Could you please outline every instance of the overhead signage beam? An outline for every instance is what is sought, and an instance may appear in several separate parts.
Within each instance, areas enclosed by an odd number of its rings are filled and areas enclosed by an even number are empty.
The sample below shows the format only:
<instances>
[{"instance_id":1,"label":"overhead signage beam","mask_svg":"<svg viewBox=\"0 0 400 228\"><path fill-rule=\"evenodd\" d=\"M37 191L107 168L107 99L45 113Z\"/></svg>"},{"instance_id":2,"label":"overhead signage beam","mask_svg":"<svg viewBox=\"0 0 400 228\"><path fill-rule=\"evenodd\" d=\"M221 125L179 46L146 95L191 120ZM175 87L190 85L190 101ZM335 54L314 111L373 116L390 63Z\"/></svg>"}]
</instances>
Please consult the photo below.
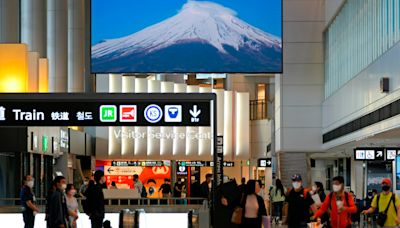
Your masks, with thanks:
<instances>
[{"instance_id":1,"label":"overhead signage beam","mask_svg":"<svg viewBox=\"0 0 400 228\"><path fill-rule=\"evenodd\" d=\"M367 147L363 148L355 148L354 151L354 159L360 161L382 161L386 160L387 161L391 161L395 160L396 156L400 154L400 148L374 148Z\"/></svg>"},{"instance_id":2,"label":"overhead signage beam","mask_svg":"<svg viewBox=\"0 0 400 228\"><path fill-rule=\"evenodd\" d=\"M63 94L0 94L0 126L211 126L211 101L215 99L215 94L172 94L167 93L161 94L154 93L140 94L111 94L107 93L85 94L78 94L67 93Z\"/></svg>"}]
</instances>

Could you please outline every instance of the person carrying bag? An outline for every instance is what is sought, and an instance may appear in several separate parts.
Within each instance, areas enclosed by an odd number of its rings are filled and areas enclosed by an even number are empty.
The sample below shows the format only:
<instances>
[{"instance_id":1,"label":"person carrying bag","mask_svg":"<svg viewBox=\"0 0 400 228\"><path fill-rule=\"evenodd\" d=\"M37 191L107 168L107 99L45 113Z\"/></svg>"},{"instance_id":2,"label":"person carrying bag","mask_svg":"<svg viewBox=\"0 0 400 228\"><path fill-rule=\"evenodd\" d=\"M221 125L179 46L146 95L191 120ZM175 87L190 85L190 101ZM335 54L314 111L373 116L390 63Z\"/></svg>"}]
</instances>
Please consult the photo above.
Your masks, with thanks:
<instances>
[{"instance_id":1,"label":"person carrying bag","mask_svg":"<svg viewBox=\"0 0 400 228\"><path fill-rule=\"evenodd\" d=\"M263 198L256 194L260 191L260 186L258 182L254 180L249 180L246 186L246 190L242 200L241 207L236 207L233 213L231 222L235 224L240 224L240 227L249 228L247 227L261 228L263 222L269 220L266 219L267 213Z\"/></svg>"},{"instance_id":2,"label":"person carrying bag","mask_svg":"<svg viewBox=\"0 0 400 228\"><path fill-rule=\"evenodd\" d=\"M374 197L371 206L368 210L365 210L361 213L365 215L373 213L377 208L379 213L377 217L377 224L381 227L398 227L400 224L400 202L399 198L395 194L390 191L392 183L390 179L386 178L382 180L382 192Z\"/></svg>"}]
</instances>

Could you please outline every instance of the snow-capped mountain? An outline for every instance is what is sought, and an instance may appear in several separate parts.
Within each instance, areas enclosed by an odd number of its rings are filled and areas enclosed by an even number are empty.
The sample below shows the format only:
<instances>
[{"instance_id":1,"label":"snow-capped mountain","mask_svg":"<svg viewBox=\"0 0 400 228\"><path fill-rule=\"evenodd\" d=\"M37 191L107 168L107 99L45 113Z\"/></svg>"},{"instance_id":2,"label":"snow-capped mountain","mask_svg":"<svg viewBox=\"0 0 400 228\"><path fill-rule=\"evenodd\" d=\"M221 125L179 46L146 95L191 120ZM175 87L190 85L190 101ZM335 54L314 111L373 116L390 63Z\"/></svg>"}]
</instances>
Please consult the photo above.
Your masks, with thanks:
<instances>
[{"instance_id":1,"label":"snow-capped mountain","mask_svg":"<svg viewBox=\"0 0 400 228\"><path fill-rule=\"evenodd\" d=\"M237 17L234 11L215 3L210 2L189 0L182 8L178 14L159 23L128 36L116 39L107 40L92 46L92 71L97 72L269 72L281 72L281 39L252 26Z\"/></svg>"}]
</instances>

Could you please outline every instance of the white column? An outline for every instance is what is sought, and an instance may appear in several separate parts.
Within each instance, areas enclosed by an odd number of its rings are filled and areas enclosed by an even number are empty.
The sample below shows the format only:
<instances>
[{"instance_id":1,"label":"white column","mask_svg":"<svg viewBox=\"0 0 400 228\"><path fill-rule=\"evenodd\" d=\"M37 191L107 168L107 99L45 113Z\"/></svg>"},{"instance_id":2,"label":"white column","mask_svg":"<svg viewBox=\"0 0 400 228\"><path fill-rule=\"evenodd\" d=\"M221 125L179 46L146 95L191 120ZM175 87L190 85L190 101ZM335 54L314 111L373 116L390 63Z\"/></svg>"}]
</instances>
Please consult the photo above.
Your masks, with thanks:
<instances>
[{"instance_id":1,"label":"white column","mask_svg":"<svg viewBox=\"0 0 400 228\"><path fill-rule=\"evenodd\" d=\"M133 158L134 154L134 138L124 137L126 138L122 138L121 143L121 153L122 157L124 157ZM122 92L125 93L134 93L135 91L135 77L131 76L122 76ZM124 135L129 135L134 132L135 128L133 127L127 127L123 126L121 128Z\"/></svg>"},{"instance_id":2,"label":"white column","mask_svg":"<svg viewBox=\"0 0 400 228\"><path fill-rule=\"evenodd\" d=\"M175 136L176 136L173 141L173 152L174 158L177 157L178 159L182 159L185 158L186 151L185 147L186 143L186 137L183 138L179 137L185 135L186 131L186 127L173 127L173 131ZM186 89L187 85L185 84L175 84L174 87L174 93L186 93Z\"/></svg>"},{"instance_id":3,"label":"white column","mask_svg":"<svg viewBox=\"0 0 400 228\"><path fill-rule=\"evenodd\" d=\"M211 140L212 139L202 138L204 139L199 139L199 156L203 158L204 159L210 159L212 154L212 150L211 145L212 147ZM201 136L210 134L211 130L211 127L199 127L199 133ZM210 88L200 87L200 93L211 93L212 91L212 89ZM211 106L211 113L213 113L212 108Z\"/></svg>"},{"instance_id":4,"label":"white column","mask_svg":"<svg viewBox=\"0 0 400 228\"><path fill-rule=\"evenodd\" d=\"M186 137L187 135L186 142L186 154L188 157L193 156L193 158L198 157L199 141L197 138L194 138L197 133L198 135L199 131L199 127L186 127ZM187 93L199 93L199 87L197 86L196 86L191 85L187 86Z\"/></svg>"},{"instance_id":5,"label":"white column","mask_svg":"<svg viewBox=\"0 0 400 228\"><path fill-rule=\"evenodd\" d=\"M19 1L17 0L0 0L0 43L19 43Z\"/></svg>"},{"instance_id":6,"label":"white column","mask_svg":"<svg viewBox=\"0 0 400 228\"><path fill-rule=\"evenodd\" d=\"M173 141L172 139L162 138L160 141L160 152L161 156L172 156L173 152ZM171 82L161 82L161 92L164 93L173 93L174 91L174 84ZM173 127L161 127L161 134L164 135L171 135L173 132Z\"/></svg>"},{"instance_id":7,"label":"white column","mask_svg":"<svg viewBox=\"0 0 400 228\"><path fill-rule=\"evenodd\" d=\"M84 46L85 38L85 17L84 0L68 0L68 92L84 92L84 68L85 62L84 58L85 54L85 44Z\"/></svg>"},{"instance_id":8,"label":"white column","mask_svg":"<svg viewBox=\"0 0 400 228\"><path fill-rule=\"evenodd\" d=\"M37 52L28 52L28 92L30 92L34 93L39 92L39 53Z\"/></svg>"},{"instance_id":9,"label":"white column","mask_svg":"<svg viewBox=\"0 0 400 228\"><path fill-rule=\"evenodd\" d=\"M147 154L147 127L135 127L135 133L141 136L142 137L135 138L134 147L134 153L135 157L146 158ZM136 78L135 81L135 93L146 93L148 88L148 80L144 78Z\"/></svg>"},{"instance_id":10,"label":"white column","mask_svg":"<svg viewBox=\"0 0 400 228\"><path fill-rule=\"evenodd\" d=\"M233 139L233 114L234 116L233 107L233 95L232 91L225 91L224 94L224 113L226 113L223 120L224 124L224 156L229 159L233 159L233 145L232 147Z\"/></svg>"},{"instance_id":11,"label":"white column","mask_svg":"<svg viewBox=\"0 0 400 228\"><path fill-rule=\"evenodd\" d=\"M246 160L250 158L250 122L249 117L250 119L249 112L249 93L244 93L236 92L235 115L235 122L236 126L235 131L235 153L236 159Z\"/></svg>"},{"instance_id":12,"label":"white column","mask_svg":"<svg viewBox=\"0 0 400 228\"><path fill-rule=\"evenodd\" d=\"M149 158L159 158L160 154L160 140L150 136L152 135L160 133L160 127L148 127L147 130L148 131L147 138L147 156L149 156ZM161 92L161 82L157 80L149 80L148 83L148 92L151 93L157 93ZM166 115L165 111L163 115Z\"/></svg>"},{"instance_id":13,"label":"white column","mask_svg":"<svg viewBox=\"0 0 400 228\"><path fill-rule=\"evenodd\" d=\"M109 127L97 127L95 128L96 142L96 159L109 159L109 146L110 142L109 131ZM110 87L109 76L108 74L97 74L95 80L96 78L96 93L107 93L110 91Z\"/></svg>"},{"instance_id":14,"label":"white column","mask_svg":"<svg viewBox=\"0 0 400 228\"><path fill-rule=\"evenodd\" d=\"M47 57L49 61L49 92L67 92L67 24L67 0L47 0Z\"/></svg>"},{"instance_id":15,"label":"white column","mask_svg":"<svg viewBox=\"0 0 400 228\"><path fill-rule=\"evenodd\" d=\"M122 131L121 127L109 127L108 137L109 141L108 146L108 154L110 158L116 158L120 157L121 153L121 137L117 138L117 132ZM118 74L110 74L109 77L109 93L118 93L122 92L122 76ZM117 112L119 111L117 106Z\"/></svg>"},{"instance_id":16,"label":"white column","mask_svg":"<svg viewBox=\"0 0 400 228\"><path fill-rule=\"evenodd\" d=\"M21 43L26 43L28 46L28 50L31 51L38 52L40 57L46 57L46 27L45 0L21 0Z\"/></svg>"}]
</instances>

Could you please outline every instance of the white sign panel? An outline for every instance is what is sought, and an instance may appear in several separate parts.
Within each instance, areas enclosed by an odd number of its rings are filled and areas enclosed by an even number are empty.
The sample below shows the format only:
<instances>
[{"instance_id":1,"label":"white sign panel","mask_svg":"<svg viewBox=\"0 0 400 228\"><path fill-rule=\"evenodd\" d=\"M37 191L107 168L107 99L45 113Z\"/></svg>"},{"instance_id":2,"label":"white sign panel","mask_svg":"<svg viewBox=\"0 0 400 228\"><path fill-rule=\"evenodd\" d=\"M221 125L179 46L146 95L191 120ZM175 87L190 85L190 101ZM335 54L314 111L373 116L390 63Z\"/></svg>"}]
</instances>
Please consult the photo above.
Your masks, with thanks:
<instances>
[{"instance_id":1,"label":"white sign panel","mask_svg":"<svg viewBox=\"0 0 400 228\"><path fill-rule=\"evenodd\" d=\"M133 175L138 174L138 175L142 172L143 168L144 167L124 167L108 166L104 166L104 174L107 175Z\"/></svg>"}]
</instances>

